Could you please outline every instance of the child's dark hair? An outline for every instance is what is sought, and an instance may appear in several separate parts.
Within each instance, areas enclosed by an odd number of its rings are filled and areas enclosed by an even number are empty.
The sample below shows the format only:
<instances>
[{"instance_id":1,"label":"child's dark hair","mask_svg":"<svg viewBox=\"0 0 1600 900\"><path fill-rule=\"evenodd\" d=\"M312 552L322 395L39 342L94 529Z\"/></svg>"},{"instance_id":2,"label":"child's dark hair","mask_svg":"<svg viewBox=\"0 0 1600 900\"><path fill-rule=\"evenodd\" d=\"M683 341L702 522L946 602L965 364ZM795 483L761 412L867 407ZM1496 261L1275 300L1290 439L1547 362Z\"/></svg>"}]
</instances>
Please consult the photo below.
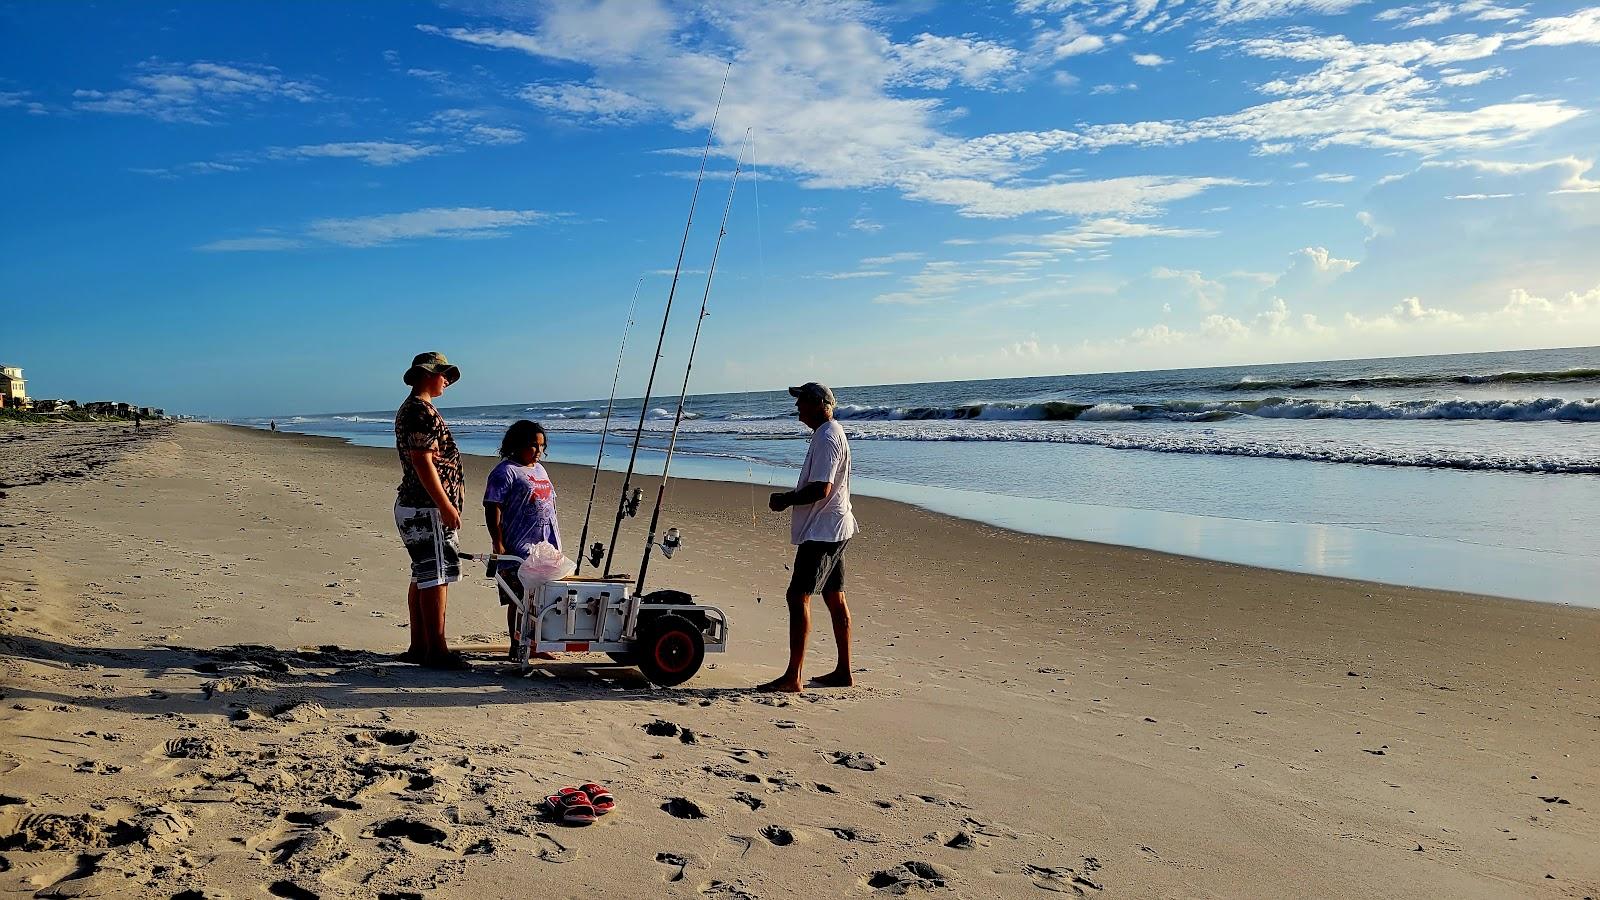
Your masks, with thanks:
<instances>
[{"instance_id":1,"label":"child's dark hair","mask_svg":"<svg viewBox=\"0 0 1600 900\"><path fill-rule=\"evenodd\" d=\"M498 455L505 459L512 459L523 450L536 445L536 437L543 436L549 441L545 431L539 423L528 420L518 420L508 428L502 440Z\"/></svg>"}]
</instances>

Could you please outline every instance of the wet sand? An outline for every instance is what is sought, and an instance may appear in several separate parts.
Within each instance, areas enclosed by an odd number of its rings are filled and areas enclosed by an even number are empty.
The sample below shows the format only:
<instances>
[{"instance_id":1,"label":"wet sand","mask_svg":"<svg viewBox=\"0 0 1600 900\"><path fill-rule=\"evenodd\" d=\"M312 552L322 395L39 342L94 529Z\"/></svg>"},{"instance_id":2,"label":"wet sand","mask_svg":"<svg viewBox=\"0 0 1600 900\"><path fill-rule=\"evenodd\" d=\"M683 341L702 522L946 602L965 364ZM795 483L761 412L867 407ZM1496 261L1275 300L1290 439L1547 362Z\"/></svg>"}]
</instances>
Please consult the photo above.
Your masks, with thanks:
<instances>
[{"instance_id":1,"label":"wet sand","mask_svg":"<svg viewBox=\"0 0 1600 900\"><path fill-rule=\"evenodd\" d=\"M684 588L729 612L732 646L683 688L662 690L588 655L543 665L521 678L484 655L470 674L427 672L389 659L405 646L405 557L391 522L396 456L320 438L187 423L133 433L114 425L0 430L0 675L0 891L22 895L251 897L558 896L862 897L920 892L965 897L1600 897L1600 612L1298 575L1010 532L862 497L847 586L856 621L858 686L782 697L746 691L782 668L788 526L749 485L674 481L663 523L684 530L684 549L651 565L652 585ZM503 616L488 582L475 576L451 589L450 634L465 645L503 643ZM619 809L588 829L542 820L535 802L552 789L594 778L616 790ZM554 466L565 539L576 543L589 472ZM832 640L819 602L809 670L832 668ZM622 560L638 555L647 513L624 528ZM466 545L487 549L479 517L469 511ZM608 515L618 480L604 476L598 505ZM493 461L469 460L469 496Z\"/></svg>"}]
</instances>

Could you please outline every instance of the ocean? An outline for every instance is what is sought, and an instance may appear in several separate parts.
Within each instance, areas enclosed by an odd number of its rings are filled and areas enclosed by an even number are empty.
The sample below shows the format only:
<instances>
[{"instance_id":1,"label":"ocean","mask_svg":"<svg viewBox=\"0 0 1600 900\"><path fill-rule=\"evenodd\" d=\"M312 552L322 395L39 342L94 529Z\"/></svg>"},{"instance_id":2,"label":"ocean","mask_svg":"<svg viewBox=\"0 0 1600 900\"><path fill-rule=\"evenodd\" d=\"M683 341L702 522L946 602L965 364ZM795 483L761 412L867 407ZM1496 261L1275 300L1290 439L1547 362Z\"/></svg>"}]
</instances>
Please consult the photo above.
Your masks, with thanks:
<instances>
[{"instance_id":1,"label":"ocean","mask_svg":"<svg viewBox=\"0 0 1600 900\"><path fill-rule=\"evenodd\" d=\"M837 416L852 442L854 490L1012 529L1296 571L1600 607L1600 347L839 388ZM793 399L781 391L690 396L673 465L673 476L791 486L810 433L793 418ZM493 455L505 427L520 417L540 421L550 432L550 460L593 466L605 408L604 399L441 408L464 452ZM361 445L392 446L392 409L279 417L279 429L344 438ZM640 456L642 471L659 472L673 416L676 392L650 401ZM641 404L619 399L606 449L606 468L623 469ZM267 418L247 418L237 422L266 428Z\"/></svg>"}]
</instances>

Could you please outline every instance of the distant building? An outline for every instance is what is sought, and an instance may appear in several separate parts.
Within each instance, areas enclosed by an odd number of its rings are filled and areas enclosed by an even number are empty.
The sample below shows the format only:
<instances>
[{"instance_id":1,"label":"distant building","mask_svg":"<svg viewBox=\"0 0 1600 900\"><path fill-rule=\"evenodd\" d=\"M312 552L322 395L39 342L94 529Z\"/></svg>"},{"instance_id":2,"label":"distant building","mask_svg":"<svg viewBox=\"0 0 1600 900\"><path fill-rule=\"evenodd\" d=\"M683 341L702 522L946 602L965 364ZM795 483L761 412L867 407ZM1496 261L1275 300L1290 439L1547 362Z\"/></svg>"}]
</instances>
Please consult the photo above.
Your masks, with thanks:
<instances>
[{"instance_id":1,"label":"distant building","mask_svg":"<svg viewBox=\"0 0 1600 900\"><path fill-rule=\"evenodd\" d=\"M50 413L64 411L68 408L65 401L53 399L37 399L33 401L33 411L43 413Z\"/></svg>"},{"instance_id":2,"label":"distant building","mask_svg":"<svg viewBox=\"0 0 1600 900\"><path fill-rule=\"evenodd\" d=\"M26 390L26 384L21 367L6 366L0 365L0 406L26 408L30 405Z\"/></svg>"}]
</instances>

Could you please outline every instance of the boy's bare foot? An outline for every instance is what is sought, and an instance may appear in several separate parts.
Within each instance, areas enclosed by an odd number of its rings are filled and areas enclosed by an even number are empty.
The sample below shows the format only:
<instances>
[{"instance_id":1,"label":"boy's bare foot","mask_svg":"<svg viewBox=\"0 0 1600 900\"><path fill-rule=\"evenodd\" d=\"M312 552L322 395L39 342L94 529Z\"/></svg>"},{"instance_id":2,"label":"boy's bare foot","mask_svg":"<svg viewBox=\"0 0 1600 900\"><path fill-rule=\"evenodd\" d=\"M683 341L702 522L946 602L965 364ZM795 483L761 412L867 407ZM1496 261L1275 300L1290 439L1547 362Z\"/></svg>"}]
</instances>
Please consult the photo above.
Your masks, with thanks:
<instances>
[{"instance_id":1,"label":"boy's bare foot","mask_svg":"<svg viewBox=\"0 0 1600 900\"><path fill-rule=\"evenodd\" d=\"M851 673L847 670L837 670L833 672L814 678L813 682L819 686L832 687L848 687L853 685L853 679Z\"/></svg>"},{"instance_id":2,"label":"boy's bare foot","mask_svg":"<svg viewBox=\"0 0 1600 900\"><path fill-rule=\"evenodd\" d=\"M799 693L803 690L798 678L784 676L757 686L754 690L761 692L776 692Z\"/></svg>"}]
</instances>

